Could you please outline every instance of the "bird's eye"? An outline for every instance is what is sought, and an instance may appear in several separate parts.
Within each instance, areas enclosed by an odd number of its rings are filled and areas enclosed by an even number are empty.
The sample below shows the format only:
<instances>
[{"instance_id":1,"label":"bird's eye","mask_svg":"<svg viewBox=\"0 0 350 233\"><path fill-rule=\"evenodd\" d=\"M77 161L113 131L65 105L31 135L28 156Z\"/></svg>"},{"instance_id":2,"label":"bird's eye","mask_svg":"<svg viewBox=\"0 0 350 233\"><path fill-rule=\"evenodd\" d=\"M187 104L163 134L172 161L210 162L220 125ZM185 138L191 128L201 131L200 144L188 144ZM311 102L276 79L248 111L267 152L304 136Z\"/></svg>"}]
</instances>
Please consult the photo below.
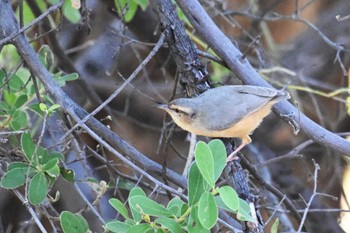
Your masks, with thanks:
<instances>
[{"instance_id":1,"label":"bird's eye","mask_svg":"<svg viewBox=\"0 0 350 233\"><path fill-rule=\"evenodd\" d=\"M177 109L175 109L173 110L177 113L181 112Z\"/></svg>"}]
</instances>

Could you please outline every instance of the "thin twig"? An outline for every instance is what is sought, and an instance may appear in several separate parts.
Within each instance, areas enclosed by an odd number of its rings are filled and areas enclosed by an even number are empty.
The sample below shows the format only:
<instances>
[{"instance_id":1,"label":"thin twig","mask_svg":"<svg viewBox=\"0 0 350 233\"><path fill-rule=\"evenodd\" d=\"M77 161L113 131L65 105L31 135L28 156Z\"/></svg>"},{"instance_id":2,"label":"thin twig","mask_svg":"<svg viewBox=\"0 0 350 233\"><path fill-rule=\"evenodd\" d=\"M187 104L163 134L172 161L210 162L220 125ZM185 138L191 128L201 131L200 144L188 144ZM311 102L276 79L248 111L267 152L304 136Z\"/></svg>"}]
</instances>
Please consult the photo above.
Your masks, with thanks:
<instances>
[{"instance_id":1,"label":"thin twig","mask_svg":"<svg viewBox=\"0 0 350 233\"><path fill-rule=\"evenodd\" d=\"M299 228L298 228L297 232L300 233L303 227L309 210L314 199L319 193L317 191L318 173L318 172L320 169L319 165L313 160L315 168L314 175L314 183L313 192L309 200L305 209L305 211L300 222Z\"/></svg>"},{"instance_id":2,"label":"thin twig","mask_svg":"<svg viewBox=\"0 0 350 233\"><path fill-rule=\"evenodd\" d=\"M148 55L143 61L134 71L125 82L124 82L102 103L93 111L82 119L77 122L73 127L62 136L61 141L65 139L68 135L72 133L73 130L80 126L84 123L90 118L96 114L100 111L112 101L132 80L136 78L139 73L143 68L153 57L160 48L161 48L165 38L163 33L161 35L157 43L150 53Z\"/></svg>"},{"instance_id":3,"label":"thin twig","mask_svg":"<svg viewBox=\"0 0 350 233\"><path fill-rule=\"evenodd\" d=\"M35 212L34 210L28 202L26 198L26 197L23 196L18 190L14 189L13 192L17 197L23 204L26 208L32 217L34 221L37 225L42 233L47 233L46 229L45 229L36 213Z\"/></svg>"}]
</instances>

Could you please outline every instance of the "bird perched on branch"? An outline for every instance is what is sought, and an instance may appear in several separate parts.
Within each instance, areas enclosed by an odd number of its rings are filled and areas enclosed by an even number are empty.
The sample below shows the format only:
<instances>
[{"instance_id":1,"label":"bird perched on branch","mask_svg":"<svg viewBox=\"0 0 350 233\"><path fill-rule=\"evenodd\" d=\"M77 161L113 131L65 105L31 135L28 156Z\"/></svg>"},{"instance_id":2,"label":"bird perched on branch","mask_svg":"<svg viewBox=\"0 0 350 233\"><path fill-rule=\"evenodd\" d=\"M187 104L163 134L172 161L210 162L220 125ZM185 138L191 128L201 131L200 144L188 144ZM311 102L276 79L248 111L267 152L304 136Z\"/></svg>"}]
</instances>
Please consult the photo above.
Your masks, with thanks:
<instances>
[{"instance_id":1,"label":"bird perched on branch","mask_svg":"<svg viewBox=\"0 0 350 233\"><path fill-rule=\"evenodd\" d=\"M183 129L197 135L219 138L239 138L243 141L240 146L230 154L227 161L233 160L235 154L252 141L249 135L259 126L261 122L271 111L272 106L276 103L290 98L289 93L283 90L278 90L271 88L246 85L231 85L227 86L223 86L211 89L193 98L182 98L176 99L167 104L162 104L155 106L166 111L177 125Z\"/></svg>"}]
</instances>

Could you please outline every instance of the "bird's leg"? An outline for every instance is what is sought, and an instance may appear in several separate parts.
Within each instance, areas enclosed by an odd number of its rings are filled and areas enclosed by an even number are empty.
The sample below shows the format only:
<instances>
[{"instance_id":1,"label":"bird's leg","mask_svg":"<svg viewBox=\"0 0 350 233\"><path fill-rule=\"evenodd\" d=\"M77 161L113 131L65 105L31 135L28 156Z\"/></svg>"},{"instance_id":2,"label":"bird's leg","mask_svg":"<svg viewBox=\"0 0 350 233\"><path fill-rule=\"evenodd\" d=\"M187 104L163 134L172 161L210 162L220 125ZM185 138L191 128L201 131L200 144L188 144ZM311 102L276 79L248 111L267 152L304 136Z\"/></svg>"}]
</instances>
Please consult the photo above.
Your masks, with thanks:
<instances>
[{"instance_id":1,"label":"bird's leg","mask_svg":"<svg viewBox=\"0 0 350 233\"><path fill-rule=\"evenodd\" d=\"M251 139L248 135L247 138L243 138L242 140L242 144L233 151L228 157L226 161L227 163L235 159L236 159L236 154L243 148L248 144L251 143Z\"/></svg>"},{"instance_id":2,"label":"bird's leg","mask_svg":"<svg viewBox=\"0 0 350 233\"><path fill-rule=\"evenodd\" d=\"M244 147L248 144L244 143L242 143L239 147L234 150L228 157L226 161L227 163L235 159L236 158L236 154Z\"/></svg>"}]
</instances>

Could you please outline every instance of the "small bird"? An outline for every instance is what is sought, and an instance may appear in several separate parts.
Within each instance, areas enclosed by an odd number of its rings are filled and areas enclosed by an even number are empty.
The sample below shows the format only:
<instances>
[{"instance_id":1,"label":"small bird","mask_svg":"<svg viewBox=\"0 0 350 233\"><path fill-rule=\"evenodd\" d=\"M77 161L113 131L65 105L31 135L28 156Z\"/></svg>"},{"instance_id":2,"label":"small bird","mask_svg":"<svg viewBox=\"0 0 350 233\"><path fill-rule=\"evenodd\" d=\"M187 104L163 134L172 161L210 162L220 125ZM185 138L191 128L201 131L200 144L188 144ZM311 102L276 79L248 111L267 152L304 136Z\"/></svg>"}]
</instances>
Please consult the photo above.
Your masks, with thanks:
<instances>
[{"instance_id":1,"label":"small bird","mask_svg":"<svg viewBox=\"0 0 350 233\"><path fill-rule=\"evenodd\" d=\"M237 153L245 146L252 141L249 135L259 126L261 122L271 111L272 106L276 103L290 98L289 93L283 90L278 90L271 88L246 85L229 85L211 89L193 98L182 98L176 99L167 104L162 104L155 106L166 111L177 125L183 129L197 135L219 138L240 138L242 141L241 145L229 155L227 162L232 161Z\"/></svg>"}]
</instances>

